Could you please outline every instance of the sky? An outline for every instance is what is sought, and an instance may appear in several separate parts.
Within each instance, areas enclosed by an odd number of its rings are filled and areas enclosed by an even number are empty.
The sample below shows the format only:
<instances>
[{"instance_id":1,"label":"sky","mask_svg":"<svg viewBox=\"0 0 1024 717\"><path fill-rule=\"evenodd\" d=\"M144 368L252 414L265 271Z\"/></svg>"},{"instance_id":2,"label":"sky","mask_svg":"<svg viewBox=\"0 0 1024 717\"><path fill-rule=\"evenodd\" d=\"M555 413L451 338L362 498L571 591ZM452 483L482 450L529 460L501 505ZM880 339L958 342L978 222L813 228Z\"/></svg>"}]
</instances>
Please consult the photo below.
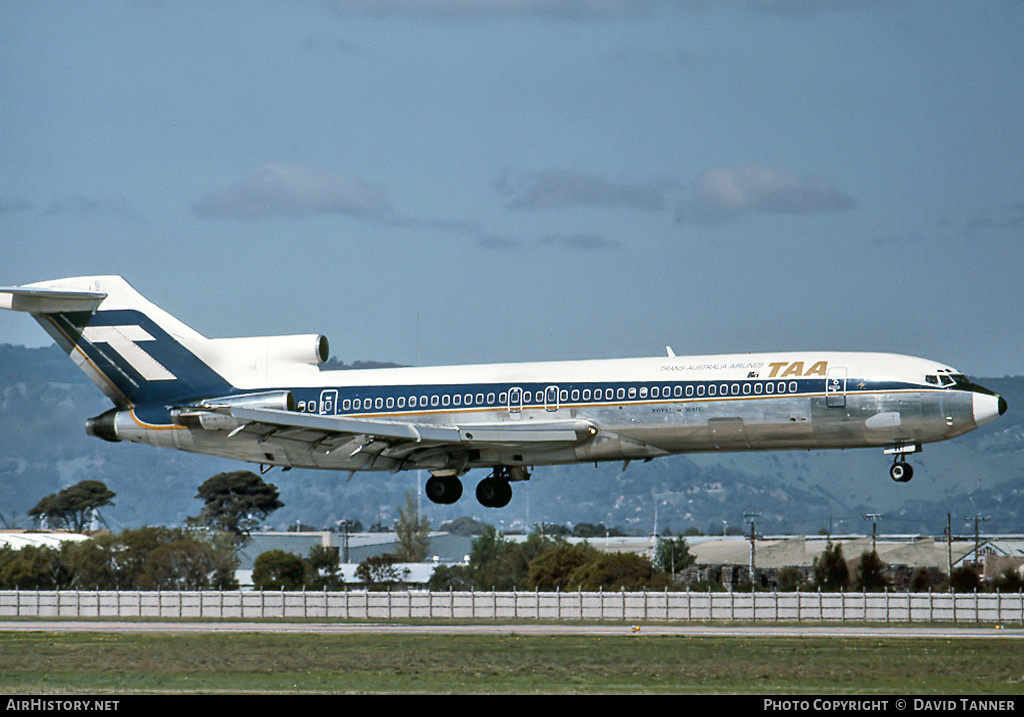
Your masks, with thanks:
<instances>
[{"instance_id":1,"label":"sky","mask_svg":"<svg viewBox=\"0 0 1024 717\"><path fill-rule=\"evenodd\" d=\"M649 356L795 350L891 351L932 358L976 377L1024 374L1024 51L1024 1L974 3L901 0L440 0L54 2L0 1L0 286L91 274L122 274L144 295L208 337L323 332L341 361L376 360L422 365ZM41 347L50 338L26 316L0 312L0 342Z\"/></svg>"}]
</instances>

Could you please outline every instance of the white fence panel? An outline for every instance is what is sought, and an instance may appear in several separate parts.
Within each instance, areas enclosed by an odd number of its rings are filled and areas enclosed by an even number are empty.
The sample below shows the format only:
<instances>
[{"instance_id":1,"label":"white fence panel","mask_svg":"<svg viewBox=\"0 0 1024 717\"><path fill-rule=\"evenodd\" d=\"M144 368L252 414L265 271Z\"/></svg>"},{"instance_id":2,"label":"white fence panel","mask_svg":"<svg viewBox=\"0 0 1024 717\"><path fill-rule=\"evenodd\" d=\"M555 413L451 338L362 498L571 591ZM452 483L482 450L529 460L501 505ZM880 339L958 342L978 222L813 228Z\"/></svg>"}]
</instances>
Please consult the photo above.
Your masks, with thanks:
<instances>
[{"instance_id":1,"label":"white fence panel","mask_svg":"<svg viewBox=\"0 0 1024 717\"><path fill-rule=\"evenodd\" d=\"M386 592L354 590L341 592L183 591L0 591L0 618L20 617L35 618L323 619L508 620L841 622L899 623L934 622L1024 624L1024 595L993 593L865 593L611 592L490 592L405 590Z\"/></svg>"}]
</instances>

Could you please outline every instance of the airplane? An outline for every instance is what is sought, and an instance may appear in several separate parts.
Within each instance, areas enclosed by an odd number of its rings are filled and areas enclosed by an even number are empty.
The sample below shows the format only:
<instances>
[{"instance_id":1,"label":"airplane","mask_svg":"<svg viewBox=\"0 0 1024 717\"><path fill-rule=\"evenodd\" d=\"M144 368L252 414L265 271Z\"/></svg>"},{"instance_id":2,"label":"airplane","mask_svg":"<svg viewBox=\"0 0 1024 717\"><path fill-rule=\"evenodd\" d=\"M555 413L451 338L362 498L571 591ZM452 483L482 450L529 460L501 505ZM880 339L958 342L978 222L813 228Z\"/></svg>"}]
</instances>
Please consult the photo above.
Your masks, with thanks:
<instances>
[{"instance_id":1,"label":"airplane","mask_svg":"<svg viewBox=\"0 0 1024 717\"><path fill-rule=\"evenodd\" d=\"M429 470L425 493L435 504L454 504L463 494L462 478L473 468L491 469L476 487L476 498L484 507L501 508L511 502L513 482L528 480L536 466L611 461L631 462L684 453L876 447L893 456L890 477L897 482L910 481L914 472L906 457L931 442L953 438L992 421L1007 411L1006 399L974 383L952 367L926 359L883 353L811 351L679 357L667 346L665 356L649 358L322 371L329 356L329 341L320 334L208 339L144 298L121 276L94 276L56 280L0 289L0 308L30 313L111 400L115 407L85 422L88 434L111 442L129 441L260 464L263 473L274 467L364 471Z\"/></svg>"}]
</instances>

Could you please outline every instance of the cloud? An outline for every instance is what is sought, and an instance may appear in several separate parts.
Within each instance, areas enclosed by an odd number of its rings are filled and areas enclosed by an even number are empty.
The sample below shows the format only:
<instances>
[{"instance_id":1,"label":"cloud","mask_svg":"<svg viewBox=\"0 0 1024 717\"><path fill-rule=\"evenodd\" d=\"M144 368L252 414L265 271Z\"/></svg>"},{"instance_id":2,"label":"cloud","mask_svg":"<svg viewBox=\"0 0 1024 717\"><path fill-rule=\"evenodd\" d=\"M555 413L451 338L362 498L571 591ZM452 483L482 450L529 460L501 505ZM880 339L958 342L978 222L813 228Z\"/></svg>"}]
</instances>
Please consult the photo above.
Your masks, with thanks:
<instances>
[{"instance_id":1,"label":"cloud","mask_svg":"<svg viewBox=\"0 0 1024 717\"><path fill-rule=\"evenodd\" d=\"M566 249L590 252L603 251L620 248L621 244L616 241L607 239L591 234L577 233L573 234L564 234L548 236L540 240L541 245L551 245Z\"/></svg>"},{"instance_id":2,"label":"cloud","mask_svg":"<svg viewBox=\"0 0 1024 717\"><path fill-rule=\"evenodd\" d=\"M32 211L35 207L32 203L22 199L10 199L0 198L0 215Z\"/></svg>"},{"instance_id":3,"label":"cloud","mask_svg":"<svg viewBox=\"0 0 1024 717\"><path fill-rule=\"evenodd\" d=\"M962 224L961 235L968 236L992 230L1019 230L1024 229L1024 202L997 205L977 211Z\"/></svg>"},{"instance_id":4,"label":"cloud","mask_svg":"<svg viewBox=\"0 0 1024 717\"><path fill-rule=\"evenodd\" d=\"M322 169L287 163L270 163L259 167L233 185L210 193L192 206L196 214L204 219L240 219L253 220L273 218L299 218L317 215L341 215L359 219L374 218L380 219L392 214L391 209L381 187L357 179L341 176Z\"/></svg>"},{"instance_id":5,"label":"cloud","mask_svg":"<svg viewBox=\"0 0 1024 717\"><path fill-rule=\"evenodd\" d=\"M126 200L119 198L102 198L98 199L79 195L73 195L64 199L54 201L42 211L42 215L47 217L101 215L137 220L137 218Z\"/></svg>"},{"instance_id":6,"label":"cloud","mask_svg":"<svg viewBox=\"0 0 1024 717\"><path fill-rule=\"evenodd\" d=\"M576 206L624 207L645 211L658 211L665 207L664 191L673 184L669 182L652 182L632 184L619 184L572 170L552 169L518 176L507 169L493 184L500 193L514 197L506 206L512 210L563 209Z\"/></svg>"},{"instance_id":7,"label":"cloud","mask_svg":"<svg viewBox=\"0 0 1024 717\"><path fill-rule=\"evenodd\" d=\"M736 168L711 170L699 176L692 184L693 199L677 210L677 222L705 223L725 220L742 214L761 213L807 214L848 211L857 207L857 202L853 197L835 188L825 179L799 176L768 166L754 164Z\"/></svg>"},{"instance_id":8,"label":"cloud","mask_svg":"<svg viewBox=\"0 0 1024 717\"><path fill-rule=\"evenodd\" d=\"M617 249L621 248L621 243L615 240L609 240L593 234L583 233L555 234L547 236L533 242L529 242L514 238L481 233L478 238L477 244L482 248L491 250L510 251L534 250L547 247L554 247L566 250L592 253Z\"/></svg>"}]
</instances>

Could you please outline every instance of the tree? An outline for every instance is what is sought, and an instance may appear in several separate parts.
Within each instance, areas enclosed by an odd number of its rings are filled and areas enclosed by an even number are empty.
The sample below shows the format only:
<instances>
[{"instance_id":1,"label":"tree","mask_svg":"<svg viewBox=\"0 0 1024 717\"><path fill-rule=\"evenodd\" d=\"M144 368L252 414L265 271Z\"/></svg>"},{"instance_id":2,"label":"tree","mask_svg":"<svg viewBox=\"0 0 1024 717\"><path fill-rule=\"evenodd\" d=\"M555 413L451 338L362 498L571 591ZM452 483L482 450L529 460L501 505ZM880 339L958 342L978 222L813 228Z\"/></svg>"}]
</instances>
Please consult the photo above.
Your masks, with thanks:
<instances>
[{"instance_id":1,"label":"tree","mask_svg":"<svg viewBox=\"0 0 1024 717\"><path fill-rule=\"evenodd\" d=\"M422 562L427 556L429 549L429 537L430 527L429 520L419 514L415 498L412 493L407 493L404 507L399 508L399 518L395 524L395 530L397 535L398 547L395 554L398 562Z\"/></svg>"},{"instance_id":2,"label":"tree","mask_svg":"<svg viewBox=\"0 0 1024 717\"><path fill-rule=\"evenodd\" d=\"M71 585L72 577L61 559L60 549L44 546L26 546L18 551L6 545L0 548L0 588L5 589L32 590L55 590L66 589Z\"/></svg>"},{"instance_id":3,"label":"tree","mask_svg":"<svg viewBox=\"0 0 1024 717\"><path fill-rule=\"evenodd\" d=\"M306 565L302 558L292 553L281 550L272 550L260 554L254 562L252 578L255 588L259 590L301 590L305 585Z\"/></svg>"},{"instance_id":4,"label":"tree","mask_svg":"<svg viewBox=\"0 0 1024 717\"><path fill-rule=\"evenodd\" d=\"M953 570L950 579L951 588L956 592L974 592L979 591L982 587L981 579L976 569L970 565L964 565Z\"/></svg>"},{"instance_id":5,"label":"tree","mask_svg":"<svg viewBox=\"0 0 1024 717\"><path fill-rule=\"evenodd\" d=\"M572 536L586 538L595 537L603 537L622 536L623 532L616 528L609 529L605 527L603 523L593 524L584 522L576 524L572 530Z\"/></svg>"},{"instance_id":6,"label":"tree","mask_svg":"<svg viewBox=\"0 0 1024 717\"><path fill-rule=\"evenodd\" d=\"M800 569L794 566L787 566L778 571L776 578L778 590L782 592L793 592L799 590L805 580L805 576Z\"/></svg>"},{"instance_id":7,"label":"tree","mask_svg":"<svg viewBox=\"0 0 1024 717\"><path fill-rule=\"evenodd\" d=\"M357 566L355 575L371 589L381 589L391 584L403 582L408 578L410 571L406 568L401 568L395 564L399 562L393 554L383 554L369 557Z\"/></svg>"},{"instance_id":8,"label":"tree","mask_svg":"<svg viewBox=\"0 0 1024 717\"><path fill-rule=\"evenodd\" d=\"M692 555L684 538L680 537L672 539L660 539L657 543L654 560L655 566L660 570L674 576L686 569L696 561L696 556Z\"/></svg>"},{"instance_id":9,"label":"tree","mask_svg":"<svg viewBox=\"0 0 1024 717\"><path fill-rule=\"evenodd\" d=\"M644 588L665 588L669 580L665 573L656 576L654 566L648 558L634 553L600 553L594 560L589 561L572 572L567 578L570 584L575 585L582 590L638 590Z\"/></svg>"},{"instance_id":10,"label":"tree","mask_svg":"<svg viewBox=\"0 0 1024 717\"><path fill-rule=\"evenodd\" d=\"M223 586L214 585L211 577L218 573L218 562L215 548L209 543L186 536L176 541L162 545L150 552L147 558L140 587L144 589L159 590L200 590Z\"/></svg>"},{"instance_id":11,"label":"tree","mask_svg":"<svg viewBox=\"0 0 1024 717\"><path fill-rule=\"evenodd\" d=\"M210 478L199 487L196 497L204 501L204 507L200 515L188 518L189 523L224 531L234 536L237 543L241 542L270 514L285 505L278 499L278 490L275 485L264 482L261 477L249 471L222 472Z\"/></svg>"},{"instance_id":12,"label":"tree","mask_svg":"<svg viewBox=\"0 0 1024 717\"><path fill-rule=\"evenodd\" d=\"M841 544L833 545L830 541L821 555L814 560L814 568L815 584L823 591L837 592L848 587L850 582L849 570L844 558Z\"/></svg>"},{"instance_id":13,"label":"tree","mask_svg":"<svg viewBox=\"0 0 1024 717\"><path fill-rule=\"evenodd\" d=\"M98 508L113 504L112 500L116 494L108 489L103 482L96 480L86 480L43 498L33 508L28 511L28 515L37 519L45 518L52 527L65 528L79 533L84 532L94 513Z\"/></svg>"},{"instance_id":14,"label":"tree","mask_svg":"<svg viewBox=\"0 0 1024 717\"><path fill-rule=\"evenodd\" d=\"M601 553L587 544L571 544L560 541L549 546L528 564L529 588L549 591L557 589L572 589L577 586L570 584L570 576L578 569L589 562L595 561Z\"/></svg>"},{"instance_id":15,"label":"tree","mask_svg":"<svg viewBox=\"0 0 1024 717\"><path fill-rule=\"evenodd\" d=\"M434 591L470 591L475 587L471 569L465 565L439 565L435 569L428 583L428 589Z\"/></svg>"},{"instance_id":16,"label":"tree","mask_svg":"<svg viewBox=\"0 0 1024 717\"><path fill-rule=\"evenodd\" d=\"M529 563L554 542L537 532L531 533L524 542L512 542L497 534L492 526L485 533L472 542L469 564L478 589L487 590L501 590L526 589L529 585Z\"/></svg>"},{"instance_id":17,"label":"tree","mask_svg":"<svg viewBox=\"0 0 1024 717\"><path fill-rule=\"evenodd\" d=\"M871 552L863 551L855 573L855 588L864 591L881 591L889 586L889 582L884 573L886 566L878 556L876 551L872 550Z\"/></svg>"},{"instance_id":18,"label":"tree","mask_svg":"<svg viewBox=\"0 0 1024 717\"><path fill-rule=\"evenodd\" d=\"M918 567L912 572L909 585L911 592L925 592L937 587L941 586L944 576L940 573L933 575L929 569L922 567Z\"/></svg>"},{"instance_id":19,"label":"tree","mask_svg":"<svg viewBox=\"0 0 1024 717\"><path fill-rule=\"evenodd\" d=\"M1007 568L998 576L993 581L993 588L998 592L1021 592L1024 588L1024 580L1019 572L1012 568Z\"/></svg>"},{"instance_id":20,"label":"tree","mask_svg":"<svg viewBox=\"0 0 1024 717\"><path fill-rule=\"evenodd\" d=\"M128 589L237 589L234 571L238 563L233 546L221 536L199 536L179 528L147 527L125 531L119 535L103 534L81 542L67 541L58 548L38 548L30 546L18 551L0 549L0 589L66 589L105 590Z\"/></svg>"},{"instance_id":21,"label":"tree","mask_svg":"<svg viewBox=\"0 0 1024 717\"><path fill-rule=\"evenodd\" d=\"M340 572L340 556L338 547L317 544L311 547L307 561L307 586L313 589L322 590L335 590L343 586L343 577Z\"/></svg>"}]
</instances>

